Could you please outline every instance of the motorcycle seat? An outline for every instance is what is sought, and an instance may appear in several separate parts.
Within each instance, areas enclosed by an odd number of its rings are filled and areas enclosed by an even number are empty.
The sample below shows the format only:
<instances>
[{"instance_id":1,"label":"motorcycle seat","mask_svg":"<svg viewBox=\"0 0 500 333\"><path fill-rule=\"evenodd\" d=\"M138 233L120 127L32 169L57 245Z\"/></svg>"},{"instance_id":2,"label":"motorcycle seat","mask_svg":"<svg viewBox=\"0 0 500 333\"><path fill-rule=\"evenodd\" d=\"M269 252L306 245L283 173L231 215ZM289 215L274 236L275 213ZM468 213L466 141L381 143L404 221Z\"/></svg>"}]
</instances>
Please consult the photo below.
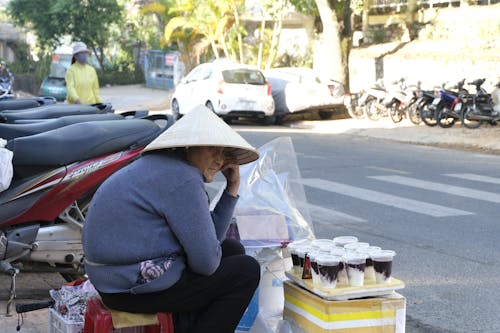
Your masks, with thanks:
<instances>
[{"instance_id":1,"label":"motorcycle seat","mask_svg":"<svg viewBox=\"0 0 500 333\"><path fill-rule=\"evenodd\" d=\"M49 167L59 167L79 161L84 161L96 157L147 144L162 131L154 122L142 119L132 119L125 121L96 121L77 123L38 134L9 140L6 147L13 152L13 164L16 178L23 178L31 176L41 169Z\"/></svg>"},{"instance_id":2,"label":"motorcycle seat","mask_svg":"<svg viewBox=\"0 0 500 333\"><path fill-rule=\"evenodd\" d=\"M125 118L118 114L108 113L106 114L73 115L37 122L22 124L16 124L0 123L0 138L7 140L13 139L19 137L27 136L37 134L58 128L77 123L92 121L117 120L121 120Z\"/></svg>"},{"instance_id":3,"label":"motorcycle seat","mask_svg":"<svg viewBox=\"0 0 500 333\"><path fill-rule=\"evenodd\" d=\"M7 110L13 110L26 109L38 107L44 105L48 105L56 103L55 99L51 97L37 97L35 98L14 99L8 100L4 100L0 101L0 111Z\"/></svg>"},{"instance_id":4,"label":"motorcycle seat","mask_svg":"<svg viewBox=\"0 0 500 333\"><path fill-rule=\"evenodd\" d=\"M13 123L17 120L41 119L58 118L63 116L74 115L93 114L104 113L112 111L109 105L101 104L91 105L51 104L28 109L18 110L8 110L0 111L0 122Z\"/></svg>"}]
</instances>

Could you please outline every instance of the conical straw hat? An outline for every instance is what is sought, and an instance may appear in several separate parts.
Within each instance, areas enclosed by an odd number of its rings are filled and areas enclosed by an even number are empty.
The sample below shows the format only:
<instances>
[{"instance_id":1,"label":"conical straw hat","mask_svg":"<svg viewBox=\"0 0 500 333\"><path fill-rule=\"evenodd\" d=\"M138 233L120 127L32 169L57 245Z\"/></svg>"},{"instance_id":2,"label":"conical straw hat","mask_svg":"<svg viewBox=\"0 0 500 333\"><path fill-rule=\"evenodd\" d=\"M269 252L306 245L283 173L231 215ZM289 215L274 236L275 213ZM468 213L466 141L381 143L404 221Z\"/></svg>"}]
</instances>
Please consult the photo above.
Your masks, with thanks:
<instances>
[{"instance_id":1,"label":"conical straw hat","mask_svg":"<svg viewBox=\"0 0 500 333\"><path fill-rule=\"evenodd\" d=\"M226 151L235 157L237 163L241 165L252 162L258 159L259 155L255 148L253 147L235 131L221 119L205 106L200 105L196 107L184 116L147 146L145 147L144 152L154 150L182 147L203 146L210 146L227 147Z\"/></svg>"}]
</instances>

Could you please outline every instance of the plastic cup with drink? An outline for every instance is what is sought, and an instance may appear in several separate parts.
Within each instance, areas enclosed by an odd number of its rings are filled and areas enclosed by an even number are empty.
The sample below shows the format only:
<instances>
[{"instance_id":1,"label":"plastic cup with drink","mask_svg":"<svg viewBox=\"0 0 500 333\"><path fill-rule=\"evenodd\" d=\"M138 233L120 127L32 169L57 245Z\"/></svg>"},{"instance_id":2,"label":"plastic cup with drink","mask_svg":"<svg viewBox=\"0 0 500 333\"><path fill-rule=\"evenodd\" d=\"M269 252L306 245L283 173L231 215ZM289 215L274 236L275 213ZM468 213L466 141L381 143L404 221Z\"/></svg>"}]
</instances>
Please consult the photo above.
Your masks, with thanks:
<instances>
[{"instance_id":1,"label":"plastic cup with drink","mask_svg":"<svg viewBox=\"0 0 500 333\"><path fill-rule=\"evenodd\" d=\"M329 290L335 289L337 284L337 275L339 271L340 267L341 259L340 257L326 254L321 254L316 257L317 262L320 281L322 289Z\"/></svg>"},{"instance_id":2,"label":"plastic cup with drink","mask_svg":"<svg viewBox=\"0 0 500 333\"><path fill-rule=\"evenodd\" d=\"M349 284L351 286L363 286L364 282L365 267L366 261L366 255L359 253L352 252L345 255L345 264L347 272Z\"/></svg>"},{"instance_id":3,"label":"plastic cup with drink","mask_svg":"<svg viewBox=\"0 0 500 333\"><path fill-rule=\"evenodd\" d=\"M393 259L397 252L390 250L381 250L370 255L372 260L375 273L375 277L376 283L381 284L386 284L391 282L392 268Z\"/></svg>"}]
</instances>

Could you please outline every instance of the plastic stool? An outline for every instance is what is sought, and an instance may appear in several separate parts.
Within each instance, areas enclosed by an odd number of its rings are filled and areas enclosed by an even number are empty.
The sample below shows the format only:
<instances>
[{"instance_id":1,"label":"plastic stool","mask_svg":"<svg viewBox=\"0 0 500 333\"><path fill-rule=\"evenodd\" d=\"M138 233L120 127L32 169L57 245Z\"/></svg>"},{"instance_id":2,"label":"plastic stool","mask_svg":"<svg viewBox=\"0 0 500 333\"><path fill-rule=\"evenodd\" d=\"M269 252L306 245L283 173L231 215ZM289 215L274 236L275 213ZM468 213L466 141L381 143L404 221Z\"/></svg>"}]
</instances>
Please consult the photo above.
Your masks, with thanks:
<instances>
[{"instance_id":1,"label":"plastic stool","mask_svg":"<svg viewBox=\"0 0 500 333\"><path fill-rule=\"evenodd\" d=\"M149 321L143 325L123 328L118 330L113 327L112 312L105 307L100 298L92 298L87 303L87 307L84 318L84 333L95 333L126 332L132 332L137 333L141 332L148 333L174 333L174 328L172 314L165 312L160 312L156 314L158 320L158 324L153 324Z\"/></svg>"}]
</instances>

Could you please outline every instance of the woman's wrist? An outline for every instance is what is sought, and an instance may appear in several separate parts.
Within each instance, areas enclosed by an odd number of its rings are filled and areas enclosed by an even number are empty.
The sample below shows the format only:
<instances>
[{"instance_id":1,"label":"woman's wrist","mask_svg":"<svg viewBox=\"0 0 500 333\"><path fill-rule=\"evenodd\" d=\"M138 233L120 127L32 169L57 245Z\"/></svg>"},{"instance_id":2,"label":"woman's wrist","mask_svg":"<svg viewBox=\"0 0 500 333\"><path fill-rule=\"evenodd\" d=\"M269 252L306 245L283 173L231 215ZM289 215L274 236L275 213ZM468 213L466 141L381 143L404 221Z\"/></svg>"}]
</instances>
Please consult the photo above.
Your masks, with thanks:
<instances>
[{"instance_id":1,"label":"woman's wrist","mask_svg":"<svg viewBox=\"0 0 500 333\"><path fill-rule=\"evenodd\" d=\"M239 183L235 184L236 183L230 183L232 184L227 184L226 189L227 192L233 196L236 197L238 196Z\"/></svg>"}]
</instances>

